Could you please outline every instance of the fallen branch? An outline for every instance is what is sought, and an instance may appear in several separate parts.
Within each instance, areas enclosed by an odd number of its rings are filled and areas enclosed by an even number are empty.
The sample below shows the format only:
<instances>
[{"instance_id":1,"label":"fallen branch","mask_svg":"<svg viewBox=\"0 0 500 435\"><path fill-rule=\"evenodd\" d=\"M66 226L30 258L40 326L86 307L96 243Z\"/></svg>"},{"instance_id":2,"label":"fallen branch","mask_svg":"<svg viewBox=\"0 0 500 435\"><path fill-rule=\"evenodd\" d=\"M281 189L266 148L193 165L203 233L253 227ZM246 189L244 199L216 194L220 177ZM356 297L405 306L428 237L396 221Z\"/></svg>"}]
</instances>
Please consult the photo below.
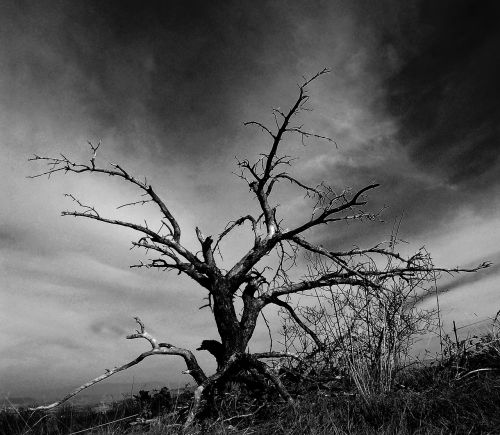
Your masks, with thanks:
<instances>
[{"instance_id":1,"label":"fallen branch","mask_svg":"<svg viewBox=\"0 0 500 435\"><path fill-rule=\"evenodd\" d=\"M30 408L30 410L50 410L60 405L84 390L99 382L104 380L117 373L125 370L137 364L147 357L154 355L177 355L183 357L188 368L186 372L191 375L198 385L202 384L207 378L205 374L198 364L196 359L191 351L171 345L167 343L160 343L150 334L145 330L144 323L137 317L134 318L139 325L139 329L133 334L126 337L127 339L144 338L151 344L152 350L143 353L133 360L119 367L116 367L110 370L106 368L105 373L83 384L59 400L51 404L39 406L34 408Z\"/></svg>"},{"instance_id":2,"label":"fallen branch","mask_svg":"<svg viewBox=\"0 0 500 435\"><path fill-rule=\"evenodd\" d=\"M296 360L300 362L303 362L303 360L295 354L287 352L263 352L261 353L253 353L252 355L253 357L258 359L273 358L291 358Z\"/></svg>"},{"instance_id":3,"label":"fallen branch","mask_svg":"<svg viewBox=\"0 0 500 435\"><path fill-rule=\"evenodd\" d=\"M456 380L458 381L463 379L475 373L490 371L495 371L500 370L499 368L479 368L481 369L476 369L468 372L462 376L457 377Z\"/></svg>"}]
</instances>

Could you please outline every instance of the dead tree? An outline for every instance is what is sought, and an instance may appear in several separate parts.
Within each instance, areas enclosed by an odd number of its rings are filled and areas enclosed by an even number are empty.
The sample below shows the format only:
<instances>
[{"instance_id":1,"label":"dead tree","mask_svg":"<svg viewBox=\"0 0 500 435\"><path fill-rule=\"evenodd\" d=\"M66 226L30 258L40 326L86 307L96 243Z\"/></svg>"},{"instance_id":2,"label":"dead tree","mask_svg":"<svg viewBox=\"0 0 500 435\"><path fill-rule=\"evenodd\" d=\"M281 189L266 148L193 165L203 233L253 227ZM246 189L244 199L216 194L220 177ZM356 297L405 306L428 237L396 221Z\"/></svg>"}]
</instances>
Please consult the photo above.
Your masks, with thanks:
<instances>
[{"instance_id":1,"label":"dead tree","mask_svg":"<svg viewBox=\"0 0 500 435\"><path fill-rule=\"evenodd\" d=\"M308 86L317 78L327 73L325 69L298 85L298 96L288 110L272 109L275 125L271 127L253 120L244 124L258 127L270 140L268 151L252 162L245 159L237 162L240 171L237 175L248 184L249 190L259 204L259 216L246 215L228 223L218 236L205 236L199 228L194 228L200 247L199 253L189 250L183 243L181 227L173 211L150 184L137 178L118 163L102 167L97 164L97 155L100 144L90 144L92 154L89 163L77 163L63 155L56 157L34 156L30 160L48 164L48 169L33 177L49 176L59 173L83 174L112 176L129 183L142 192L145 198L135 203L152 202L158 207L161 228L155 232L150 226L109 218L101 215L94 207L85 205L70 194L78 209L73 211L63 211L62 215L96 220L107 224L129 228L140 235L132 246L156 253L156 257L138 266L177 272L185 275L197 282L205 294L220 336L222 352L218 359L218 371L207 378L190 351L168 344L160 343L148 333L138 318L139 330L127 338L146 338L153 348L125 366L113 369L90 383L95 383L131 366L151 355L180 355L185 359L189 373L198 385L188 423L192 422L205 391L245 370L256 371L276 388L283 398L291 402L291 398L279 379L261 359L281 356L274 352L252 355L246 351L259 317L266 306L273 305L288 310L299 326L315 340L314 333L301 320L287 300L290 295L342 285L362 286L376 292L384 281L392 277L410 278L429 272L430 266L420 252L407 258L380 245L345 251L334 251L307 241L306 235L316 227L377 218L377 214L365 212L366 194L379 186L373 183L354 190L346 189L338 192L324 182L310 187L287 172L294 160L280 151L289 135L297 135L303 140L314 138L321 140L332 140L304 129L297 121L298 114L308 109ZM280 182L291 183L311 201L312 207L309 217L296 227L288 228L280 217L273 195ZM218 264L218 255L222 240L230 235L233 230L247 223L253 235L253 244L243 256L237 260L229 270L222 270ZM293 279L289 270L295 266L300 250L321 259L321 267L312 267L298 279ZM371 266L379 262L374 257L388 258L391 267L379 269ZM473 269L431 269L449 272L474 271L487 266L483 264ZM238 298L242 303L242 313L237 313L235 302ZM278 264L271 268L268 259L274 254Z\"/></svg>"}]
</instances>

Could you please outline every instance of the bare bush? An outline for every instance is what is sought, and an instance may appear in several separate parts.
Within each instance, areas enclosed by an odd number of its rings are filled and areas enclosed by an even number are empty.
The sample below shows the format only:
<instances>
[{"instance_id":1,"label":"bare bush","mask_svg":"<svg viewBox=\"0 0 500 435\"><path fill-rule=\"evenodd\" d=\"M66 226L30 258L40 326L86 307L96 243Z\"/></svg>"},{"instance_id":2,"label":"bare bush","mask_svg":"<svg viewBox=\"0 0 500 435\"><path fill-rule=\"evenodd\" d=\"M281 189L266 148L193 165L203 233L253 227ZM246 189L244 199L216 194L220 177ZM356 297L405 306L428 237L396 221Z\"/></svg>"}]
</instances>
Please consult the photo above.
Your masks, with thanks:
<instances>
[{"instance_id":1,"label":"bare bush","mask_svg":"<svg viewBox=\"0 0 500 435\"><path fill-rule=\"evenodd\" d=\"M417 303L434 291L436 272L430 256L423 247L412 259L419 264L420 272L409 276L401 275L393 276L383 275L376 283L380 286L375 290L369 286L355 286L347 285L332 287L315 294L315 304L294 306L293 310L283 309L281 313L283 322L282 335L285 348L301 355L303 359L309 359L316 372L334 376L340 373L348 377L367 401L371 395L392 390L397 371L405 367L412 344L419 336L433 331L438 326L435 321L438 309L421 309ZM370 271L390 270L393 266L393 257L386 257L384 265L367 255L363 267ZM310 264L317 270L323 270L325 266L321 257L315 257ZM394 232L386 248L394 254L398 241ZM304 325L300 325L297 321L299 314Z\"/></svg>"}]
</instances>

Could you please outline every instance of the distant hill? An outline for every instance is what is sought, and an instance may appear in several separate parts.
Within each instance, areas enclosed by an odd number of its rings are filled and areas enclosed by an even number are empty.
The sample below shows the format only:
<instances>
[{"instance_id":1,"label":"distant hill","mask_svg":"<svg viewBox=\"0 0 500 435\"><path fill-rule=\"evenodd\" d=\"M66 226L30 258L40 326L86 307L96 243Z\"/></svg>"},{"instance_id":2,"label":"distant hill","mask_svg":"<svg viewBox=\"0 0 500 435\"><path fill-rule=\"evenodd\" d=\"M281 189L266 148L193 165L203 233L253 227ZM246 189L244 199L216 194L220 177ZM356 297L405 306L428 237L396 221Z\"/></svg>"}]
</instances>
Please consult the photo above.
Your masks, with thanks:
<instances>
[{"instance_id":1,"label":"distant hill","mask_svg":"<svg viewBox=\"0 0 500 435\"><path fill-rule=\"evenodd\" d=\"M139 390L150 390L159 389L165 386L174 391L179 388L184 388L176 385L174 386L156 382L149 382L145 383L139 383L132 385L128 383L107 383L97 384L79 393L68 402L81 406L93 405L101 403L107 403L123 399L132 395L137 394ZM70 392L74 390L76 386L60 387L32 393L28 396L10 396L4 393L0 398L0 409L12 407L28 407L38 405L51 403L60 399Z\"/></svg>"}]
</instances>

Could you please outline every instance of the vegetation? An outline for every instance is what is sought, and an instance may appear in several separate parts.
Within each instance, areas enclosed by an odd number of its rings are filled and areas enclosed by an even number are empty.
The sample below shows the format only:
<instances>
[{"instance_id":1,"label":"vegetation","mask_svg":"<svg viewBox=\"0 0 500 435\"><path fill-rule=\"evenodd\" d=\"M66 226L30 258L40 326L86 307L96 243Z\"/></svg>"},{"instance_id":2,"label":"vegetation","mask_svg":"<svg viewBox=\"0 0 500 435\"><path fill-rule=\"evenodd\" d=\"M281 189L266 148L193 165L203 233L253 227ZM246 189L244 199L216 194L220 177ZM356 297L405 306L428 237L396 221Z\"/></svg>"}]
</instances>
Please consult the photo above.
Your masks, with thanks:
<instances>
[{"instance_id":1,"label":"vegetation","mask_svg":"<svg viewBox=\"0 0 500 435\"><path fill-rule=\"evenodd\" d=\"M436 434L448 433L461 434L497 433L500 426L500 324L496 318L490 332L458 341L453 337L444 337L445 353L430 363L410 365L398 373L392 390L365 395L359 390L357 381L348 377L339 378L332 382L319 382L314 377L307 381L295 382L282 373L283 381L294 394L297 403L294 407L279 399L275 392L268 389L265 402L258 400L247 391L235 387L226 393L213 409L189 429L189 433L242 434ZM147 434L186 433L182 426L191 405L191 391L187 390L178 396L171 396L165 390L151 393L142 392L138 395L113 404L109 410L102 412L65 406L52 411L4 410L0 415L0 434L61 434L79 433L108 434Z\"/></svg>"}]
</instances>

